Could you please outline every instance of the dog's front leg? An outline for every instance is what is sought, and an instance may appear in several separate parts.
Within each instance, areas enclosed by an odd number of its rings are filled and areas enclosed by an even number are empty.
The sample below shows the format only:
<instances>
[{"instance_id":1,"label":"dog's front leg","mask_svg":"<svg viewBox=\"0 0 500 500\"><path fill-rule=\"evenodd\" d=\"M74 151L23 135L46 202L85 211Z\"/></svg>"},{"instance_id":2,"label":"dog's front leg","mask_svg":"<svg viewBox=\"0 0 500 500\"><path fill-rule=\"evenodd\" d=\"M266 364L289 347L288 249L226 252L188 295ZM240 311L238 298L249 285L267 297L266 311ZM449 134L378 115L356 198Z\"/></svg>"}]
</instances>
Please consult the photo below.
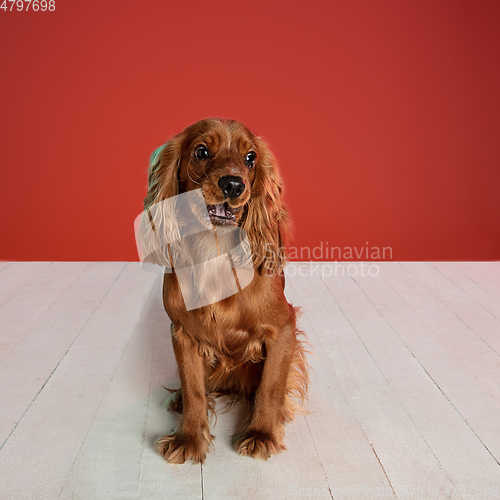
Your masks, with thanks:
<instances>
[{"instance_id":1,"label":"dog's front leg","mask_svg":"<svg viewBox=\"0 0 500 500\"><path fill-rule=\"evenodd\" d=\"M181 423L179 429L172 434L159 438L156 442L156 447L166 460L172 463L183 463L191 458L195 462L203 462L213 439L209 429L207 414L207 406L205 382L205 369L204 358L200 354L197 345L190 335L178 324L172 331L172 341L181 381L183 410Z\"/></svg>"},{"instance_id":2,"label":"dog's front leg","mask_svg":"<svg viewBox=\"0 0 500 500\"><path fill-rule=\"evenodd\" d=\"M243 432L235 437L235 447L240 454L267 460L272 455L286 449L283 443L283 437L284 407L288 376L294 352L296 339L295 334L295 323L286 325L281 331L274 331L274 335L268 335L266 342L266 356L260 382L255 397L255 404L251 415L244 428Z\"/></svg>"}]
</instances>

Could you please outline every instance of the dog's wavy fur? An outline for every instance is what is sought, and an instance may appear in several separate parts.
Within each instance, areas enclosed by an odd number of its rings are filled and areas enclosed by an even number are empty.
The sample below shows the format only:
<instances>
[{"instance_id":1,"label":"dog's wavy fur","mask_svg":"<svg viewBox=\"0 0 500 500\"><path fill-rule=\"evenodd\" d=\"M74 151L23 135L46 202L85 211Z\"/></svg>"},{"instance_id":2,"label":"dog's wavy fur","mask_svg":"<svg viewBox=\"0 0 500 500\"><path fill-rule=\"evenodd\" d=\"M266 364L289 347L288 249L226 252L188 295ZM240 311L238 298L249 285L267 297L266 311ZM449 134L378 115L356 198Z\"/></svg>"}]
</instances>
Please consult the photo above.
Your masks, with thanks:
<instances>
[{"instance_id":1,"label":"dog's wavy fur","mask_svg":"<svg viewBox=\"0 0 500 500\"><path fill-rule=\"evenodd\" d=\"M173 272L165 273L163 291L164 308L172 322L172 339L182 387L170 397L170 408L183 414L178 431L157 440L156 449L171 463L182 463L189 459L202 463L213 439L209 429L208 413L214 409L214 397L229 395L231 404L243 399L249 402L251 411L240 432L234 438L236 449L240 454L265 459L285 449L283 425L294 418L294 414L301 413L308 387L308 367L305 348L306 338L295 324L299 311L285 300L283 267L287 259L286 248L290 233L288 212L282 201L282 188L275 159L263 141L238 122L213 118L195 123L152 153L148 175L148 192L143 204L147 212L157 204L178 194L201 188L206 205L228 202L234 208L239 208L234 224L244 229L250 241L255 278L236 294L210 305L187 312L172 262L178 263L183 260L182 247L172 243L162 250L151 250L148 261L173 268ZM218 186L218 180L225 175L239 176L245 182L244 192L236 199L228 199ZM170 206L156 221L148 237L157 236L164 231L165 242L177 239L167 219L176 217ZM218 250L207 248L210 240L201 235L194 241L207 255ZM201 143L211 153L208 159L197 159L195 152ZM250 150L257 156L253 165L244 160ZM198 286L217 286L200 280Z\"/></svg>"}]
</instances>

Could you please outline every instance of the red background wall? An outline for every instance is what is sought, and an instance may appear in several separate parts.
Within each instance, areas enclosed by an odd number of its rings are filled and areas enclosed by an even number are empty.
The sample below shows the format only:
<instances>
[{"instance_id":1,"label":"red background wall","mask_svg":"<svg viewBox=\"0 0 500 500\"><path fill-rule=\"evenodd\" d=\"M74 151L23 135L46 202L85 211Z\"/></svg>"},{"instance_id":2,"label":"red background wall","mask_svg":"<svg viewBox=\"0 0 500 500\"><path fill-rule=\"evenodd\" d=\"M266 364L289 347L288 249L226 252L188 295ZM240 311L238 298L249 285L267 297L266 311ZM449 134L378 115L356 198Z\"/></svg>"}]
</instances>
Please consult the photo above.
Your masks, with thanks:
<instances>
[{"instance_id":1,"label":"red background wall","mask_svg":"<svg viewBox=\"0 0 500 500\"><path fill-rule=\"evenodd\" d=\"M0 78L1 258L20 260L137 260L132 222L141 209L146 187L146 169L150 152L189 124L207 116L238 118L267 141L280 161L288 202L295 222L295 242L300 248L317 246L392 247L394 260L471 260L500 259L500 1L395 1L373 0L306 2L290 1L183 1L56 0L56 12L0 12Z\"/></svg>"}]
</instances>

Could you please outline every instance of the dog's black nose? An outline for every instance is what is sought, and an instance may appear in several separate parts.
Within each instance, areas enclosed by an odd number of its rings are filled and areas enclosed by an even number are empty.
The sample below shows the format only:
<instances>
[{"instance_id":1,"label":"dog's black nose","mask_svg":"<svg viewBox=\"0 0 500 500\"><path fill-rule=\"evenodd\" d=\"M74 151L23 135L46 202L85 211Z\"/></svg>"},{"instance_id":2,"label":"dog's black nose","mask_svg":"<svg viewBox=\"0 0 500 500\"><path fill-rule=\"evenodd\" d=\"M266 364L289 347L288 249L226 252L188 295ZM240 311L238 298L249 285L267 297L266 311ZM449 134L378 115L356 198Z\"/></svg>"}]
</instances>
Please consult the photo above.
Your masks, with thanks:
<instances>
[{"instance_id":1,"label":"dog's black nose","mask_svg":"<svg viewBox=\"0 0 500 500\"><path fill-rule=\"evenodd\" d=\"M243 179L241 177L231 176L224 176L219 179L218 184L222 191L224 195L229 197L230 199L234 199L239 197L243 193L245 186Z\"/></svg>"}]
</instances>

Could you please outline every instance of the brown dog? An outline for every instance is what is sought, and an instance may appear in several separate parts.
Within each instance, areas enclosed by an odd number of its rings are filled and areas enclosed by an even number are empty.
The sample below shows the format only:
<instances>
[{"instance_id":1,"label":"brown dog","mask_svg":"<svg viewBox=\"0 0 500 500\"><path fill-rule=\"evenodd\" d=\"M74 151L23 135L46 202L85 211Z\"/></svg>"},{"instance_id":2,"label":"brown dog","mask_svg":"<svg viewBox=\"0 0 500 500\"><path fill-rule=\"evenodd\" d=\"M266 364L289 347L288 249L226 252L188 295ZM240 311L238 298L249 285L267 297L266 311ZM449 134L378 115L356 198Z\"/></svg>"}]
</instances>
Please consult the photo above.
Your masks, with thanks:
<instances>
[{"instance_id":1,"label":"brown dog","mask_svg":"<svg viewBox=\"0 0 500 500\"><path fill-rule=\"evenodd\" d=\"M180 429L157 440L156 449L171 463L183 463L189 459L202 463L213 439L209 429L208 412L213 406L213 397L229 394L232 402L243 399L251 403L251 412L241 431L235 438L236 449L240 454L265 459L283 450L284 424L294 418L294 413L301 412L301 405L293 401L292 396L302 403L306 396L308 377L304 346L296 322L297 310L285 300L283 267L286 261L289 219L281 199L282 189L274 158L264 143L243 125L235 121L220 119L206 119L192 125L153 153L148 177L149 185L144 203L147 213L159 203L181 194L200 189L208 214L212 234L192 235L189 246L198 250L186 252L186 244L170 239L169 244L150 261L166 265L169 271L164 274L163 297L165 310L172 322L172 339L182 387L171 397L170 408L182 413ZM178 277L183 264L199 263L221 254L223 234L229 228L241 228L248 238L250 248L253 279L244 287L239 284L237 293L213 303L188 310ZM215 288L213 280L196 277L193 287L197 290Z\"/></svg>"}]
</instances>

